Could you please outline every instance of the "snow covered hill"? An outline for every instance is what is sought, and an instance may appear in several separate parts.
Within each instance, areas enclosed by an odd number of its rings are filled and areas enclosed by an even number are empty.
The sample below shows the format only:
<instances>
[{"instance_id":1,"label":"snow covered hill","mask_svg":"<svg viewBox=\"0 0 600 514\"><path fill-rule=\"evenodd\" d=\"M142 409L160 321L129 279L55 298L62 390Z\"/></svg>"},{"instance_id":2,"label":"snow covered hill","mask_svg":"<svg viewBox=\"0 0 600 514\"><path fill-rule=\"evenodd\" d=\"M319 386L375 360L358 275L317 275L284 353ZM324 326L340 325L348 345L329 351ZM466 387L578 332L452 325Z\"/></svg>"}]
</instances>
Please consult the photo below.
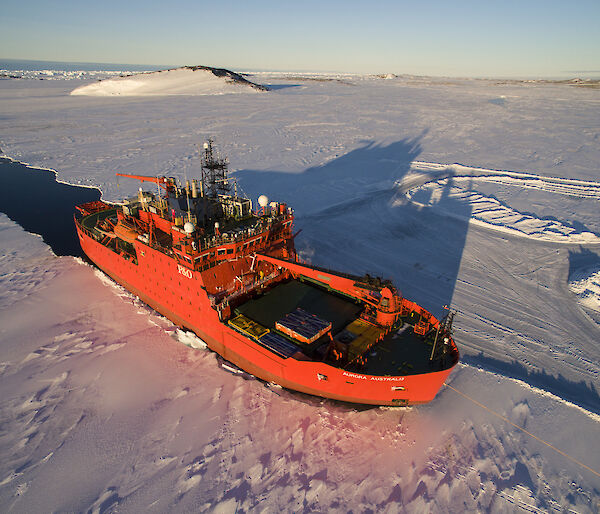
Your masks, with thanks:
<instances>
[{"instance_id":1,"label":"snow covered hill","mask_svg":"<svg viewBox=\"0 0 600 514\"><path fill-rule=\"evenodd\" d=\"M247 80L239 74L227 70L201 66L188 66L180 68L142 73L110 78L91 84L75 88L70 95L103 96L151 96L174 95L218 95L236 93L252 93L266 91L266 87L255 84Z\"/></svg>"}]
</instances>

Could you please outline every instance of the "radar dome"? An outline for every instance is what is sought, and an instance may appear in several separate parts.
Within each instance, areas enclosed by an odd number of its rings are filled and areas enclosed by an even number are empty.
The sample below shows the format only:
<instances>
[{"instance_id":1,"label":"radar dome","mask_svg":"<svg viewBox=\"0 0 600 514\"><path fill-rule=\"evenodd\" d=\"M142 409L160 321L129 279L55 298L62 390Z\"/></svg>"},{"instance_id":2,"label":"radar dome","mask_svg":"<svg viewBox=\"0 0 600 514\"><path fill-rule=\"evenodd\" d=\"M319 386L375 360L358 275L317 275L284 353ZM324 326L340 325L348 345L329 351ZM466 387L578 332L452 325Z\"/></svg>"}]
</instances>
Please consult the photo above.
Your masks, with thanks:
<instances>
[{"instance_id":1,"label":"radar dome","mask_svg":"<svg viewBox=\"0 0 600 514\"><path fill-rule=\"evenodd\" d=\"M262 195L258 197L258 202L261 207L265 207L268 205L269 201L268 197L266 195Z\"/></svg>"},{"instance_id":2,"label":"radar dome","mask_svg":"<svg viewBox=\"0 0 600 514\"><path fill-rule=\"evenodd\" d=\"M186 222L184 225L184 231L188 234L189 234L193 233L195 229L194 224L190 222Z\"/></svg>"}]
</instances>

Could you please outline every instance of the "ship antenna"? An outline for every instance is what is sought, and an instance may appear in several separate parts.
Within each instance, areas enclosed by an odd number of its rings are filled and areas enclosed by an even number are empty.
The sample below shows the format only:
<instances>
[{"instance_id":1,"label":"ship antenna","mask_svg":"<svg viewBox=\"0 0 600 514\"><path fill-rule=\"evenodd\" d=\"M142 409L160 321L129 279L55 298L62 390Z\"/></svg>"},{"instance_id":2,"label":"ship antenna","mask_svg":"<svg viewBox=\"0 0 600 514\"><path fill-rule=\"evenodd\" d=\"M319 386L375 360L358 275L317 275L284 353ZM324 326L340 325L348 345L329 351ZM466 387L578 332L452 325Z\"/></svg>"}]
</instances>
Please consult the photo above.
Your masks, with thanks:
<instances>
[{"instance_id":1,"label":"ship antenna","mask_svg":"<svg viewBox=\"0 0 600 514\"><path fill-rule=\"evenodd\" d=\"M202 151L199 144L197 144L198 155L199 155L201 167L200 189L200 196L204 198L204 174L202 168Z\"/></svg>"},{"instance_id":2,"label":"ship antenna","mask_svg":"<svg viewBox=\"0 0 600 514\"><path fill-rule=\"evenodd\" d=\"M187 210L187 221L190 222L191 222L190 206L189 193L189 189L187 189L187 184L186 186L186 190ZM184 174L185 180L186 180L186 184L188 183L187 174L187 169Z\"/></svg>"}]
</instances>

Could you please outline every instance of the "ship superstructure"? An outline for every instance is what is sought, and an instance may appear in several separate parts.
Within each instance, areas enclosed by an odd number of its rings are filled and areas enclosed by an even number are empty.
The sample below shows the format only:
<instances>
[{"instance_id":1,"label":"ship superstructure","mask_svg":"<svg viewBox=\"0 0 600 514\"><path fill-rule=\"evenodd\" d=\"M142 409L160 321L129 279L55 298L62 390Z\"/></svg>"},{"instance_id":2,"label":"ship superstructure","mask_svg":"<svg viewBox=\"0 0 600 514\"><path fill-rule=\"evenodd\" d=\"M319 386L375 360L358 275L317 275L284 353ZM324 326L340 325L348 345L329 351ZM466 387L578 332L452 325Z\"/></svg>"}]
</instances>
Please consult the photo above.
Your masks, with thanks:
<instances>
[{"instance_id":1,"label":"ship superstructure","mask_svg":"<svg viewBox=\"0 0 600 514\"><path fill-rule=\"evenodd\" d=\"M227 161L216 156L210 139L203 148L201 178L179 184L174 177L117 174L157 185L157 194L142 190L121 205L93 202L79 206L75 221L83 251L102 270L176 324L195 332L213 350L248 373L291 389L338 400L377 405L405 405L431 401L458 360L458 351L451 334L452 314L440 320L415 303L402 297L391 282L366 275L361 278L302 263L295 252L293 231L294 213L285 203L271 202L262 194L256 208L228 176Z\"/></svg>"}]
</instances>

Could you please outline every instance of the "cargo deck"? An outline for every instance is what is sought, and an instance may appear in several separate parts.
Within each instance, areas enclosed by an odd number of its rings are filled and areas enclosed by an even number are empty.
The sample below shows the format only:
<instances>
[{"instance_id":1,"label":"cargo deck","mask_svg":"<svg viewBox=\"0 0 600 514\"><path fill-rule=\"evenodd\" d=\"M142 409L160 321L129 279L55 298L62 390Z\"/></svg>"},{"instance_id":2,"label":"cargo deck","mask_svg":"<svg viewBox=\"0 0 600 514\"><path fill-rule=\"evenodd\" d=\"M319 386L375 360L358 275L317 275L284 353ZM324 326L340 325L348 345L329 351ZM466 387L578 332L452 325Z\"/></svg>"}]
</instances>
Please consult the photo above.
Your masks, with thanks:
<instances>
[{"instance_id":1,"label":"cargo deck","mask_svg":"<svg viewBox=\"0 0 600 514\"><path fill-rule=\"evenodd\" d=\"M359 317L362 307L351 300L309 283L298 280L292 280L286 283L279 284L264 294L248 301L235 309L235 313L249 325L254 324L260 327L261 333L255 335L259 341L268 330L270 338L289 340L285 357L292 357L294 347L308 355L322 354L330 339L328 335L323 336L311 343L305 343L285 337L276 327L279 321L295 311L301 309L324 320L331 322L333 339L340 340L348 339L349 363L346 368L350 371L359 371L374 376L419 374L434 371L443 367L438 360L430 361L432 344L414 333L413 326L407 323L399 330L383 335L380 329L363 321ZM364 358L359 365L351 363L363 353Z\"/></svg>"}]
</instances>

